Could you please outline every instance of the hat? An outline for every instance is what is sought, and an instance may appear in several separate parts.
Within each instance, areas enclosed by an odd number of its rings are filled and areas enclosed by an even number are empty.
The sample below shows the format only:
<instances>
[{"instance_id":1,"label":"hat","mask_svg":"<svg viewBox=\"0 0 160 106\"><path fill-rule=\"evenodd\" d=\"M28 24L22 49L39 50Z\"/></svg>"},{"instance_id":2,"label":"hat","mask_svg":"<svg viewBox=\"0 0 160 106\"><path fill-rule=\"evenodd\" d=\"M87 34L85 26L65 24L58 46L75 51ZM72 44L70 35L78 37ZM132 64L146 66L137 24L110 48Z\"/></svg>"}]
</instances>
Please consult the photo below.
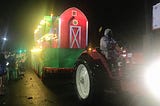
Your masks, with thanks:
<instances>
[{"instance_id":1,"label":"hat","mask_svg":"<svg viewBox=\"0 0 160 106\"><path fill-rule=\"evenodd\" d=\"M104 34L105 36L109 34L108 33L112 30L108 28L106 30L105 28Z\"/></svg>"}]
</instances>

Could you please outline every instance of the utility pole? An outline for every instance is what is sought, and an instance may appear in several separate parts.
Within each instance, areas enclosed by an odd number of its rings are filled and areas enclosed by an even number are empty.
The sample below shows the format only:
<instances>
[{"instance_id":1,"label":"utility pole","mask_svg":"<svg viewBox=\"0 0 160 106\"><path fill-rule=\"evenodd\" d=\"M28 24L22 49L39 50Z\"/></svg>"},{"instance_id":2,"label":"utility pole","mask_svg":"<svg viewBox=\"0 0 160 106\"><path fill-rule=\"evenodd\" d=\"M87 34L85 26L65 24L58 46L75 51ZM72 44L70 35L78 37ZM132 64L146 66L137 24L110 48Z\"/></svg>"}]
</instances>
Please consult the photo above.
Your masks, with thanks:
<instances>
[{"instance_id":1,"label":"utility pole","mask_svg":"<svg viewBox=\"0 0 160 106\"><path fill-rule=\"evenodd\" d=\"M150 20L149 15L150 11L149 13L149 7L148 0L145 0L144 4L146 5L144 5L145 9L145 34L143 36L143 48L144 58L145 60L148 59L146 60L150 59L152 49L151 48L151 36L150 29L149 24L150 26L150 22L149 18Z\"/></svg>"}]
</instances>

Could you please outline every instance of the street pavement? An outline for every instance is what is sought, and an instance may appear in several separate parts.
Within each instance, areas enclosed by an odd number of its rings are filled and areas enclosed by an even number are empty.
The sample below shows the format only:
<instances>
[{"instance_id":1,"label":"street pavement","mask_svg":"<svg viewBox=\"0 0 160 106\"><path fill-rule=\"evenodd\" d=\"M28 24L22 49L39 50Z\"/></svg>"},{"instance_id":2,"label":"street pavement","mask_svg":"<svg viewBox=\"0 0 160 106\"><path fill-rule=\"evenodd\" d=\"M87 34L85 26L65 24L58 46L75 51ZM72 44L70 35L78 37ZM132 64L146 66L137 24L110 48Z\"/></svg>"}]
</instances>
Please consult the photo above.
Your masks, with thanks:
<instances>
[{"instance_id":1,"label":"street pavement","mask_svg":"<svg viewBox=\"0 0 160 106\"><path fill-rule=\"evenodd\" d=\"M56 95L46 88L39 78L38 77L34 72L35 71L30 70L26 70L24 76L21 78L14 80L10 80L8 83L8 91L6 95L4 100L3 100L2 104L17 105L31 105L35 104L38 105L49 106L53 104L56 106L58 106L56 98L54 98Z\"/></svg>"},{"instance_id":2,"label":"street pavement","mask_svg":"<svg viewBox=\"0 0 160 106\"><path fill-rule=\"evenodd\" d=\"M37 76L33 70L29 69L28 68L25 72L24 76L15 80L9 80L7 86L7 91L4 96L0 96L0 105L5 104L5 105L14 106L61 106L84 106L80 104L76 98L75 93L73 87L72 79L71 74L69 76L71 77L65 77L68 75L58 75L53 77L55 78L51 79L48 79L45 83ZM115 97L111 96L111 97L106 95L104 98L103 102L102 102L97 101L97 103L91 105L94 106L160 106L160 105L153 103L147 101L149 100L144 99L144 100L139 97L134 98L136 99L131 100L130 98L119 95L115 95ZM121 98L124 97L123 99Z\"/></svg>"},{"instance_id":3,"label":"street pavement","mask_svg":"<svg viewBox=\"0 0 160 106\"><path fill-rule=\"evenodd\" d=\"M33 70L29 69L27 69L22 77L15 80L9 80L7 86L7 91L4 96L0 96L0 105L3 104L11 106L28 106L32 105L41 106L81 106L76 99L75 96L73 89L73 85L72 81L71 74L69 74L69 78L67 75L61 75L53 76L56 78L52 79L48 79L45 83L37 76Z\"/></svg>"}]
</instances>

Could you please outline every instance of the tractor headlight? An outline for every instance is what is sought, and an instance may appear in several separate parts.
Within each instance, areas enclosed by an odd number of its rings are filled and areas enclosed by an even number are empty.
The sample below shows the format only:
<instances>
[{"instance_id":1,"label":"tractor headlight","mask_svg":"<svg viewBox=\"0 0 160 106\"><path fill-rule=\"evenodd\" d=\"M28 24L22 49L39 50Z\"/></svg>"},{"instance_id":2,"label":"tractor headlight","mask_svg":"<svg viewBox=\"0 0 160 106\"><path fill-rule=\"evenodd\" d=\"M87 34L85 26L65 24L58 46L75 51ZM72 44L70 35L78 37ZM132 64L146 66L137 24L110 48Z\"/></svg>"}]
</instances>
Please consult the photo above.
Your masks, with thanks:
<instances>
[{"instance_id":1,"label":"tractor headlight","mask_svg":"<svg viewBox=\"0 0 160 106\"><path fill-rule=\"evenodd\" d=\"M156 98L158 98L156 97L160 98L160 60L156 61L153 63L146 69L145 78L146 83L147 87Z\"/></svg>"}]
</instances>

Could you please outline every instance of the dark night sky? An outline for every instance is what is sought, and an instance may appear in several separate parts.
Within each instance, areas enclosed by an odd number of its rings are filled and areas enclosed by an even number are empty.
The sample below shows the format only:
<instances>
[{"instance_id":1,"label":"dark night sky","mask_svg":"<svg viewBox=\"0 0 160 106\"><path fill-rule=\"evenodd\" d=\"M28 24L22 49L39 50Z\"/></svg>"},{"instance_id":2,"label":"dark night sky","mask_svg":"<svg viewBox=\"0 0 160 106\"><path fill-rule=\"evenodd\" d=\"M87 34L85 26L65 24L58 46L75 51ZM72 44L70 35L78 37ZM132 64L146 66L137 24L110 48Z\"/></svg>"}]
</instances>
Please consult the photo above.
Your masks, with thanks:
<instances>
[{"instance_id":1,"label":"dark night sky","mask_svg":"<svg viewBox=\"0 0 160 106\"><path fill-rule=\"evenodd\" d=\"M88 19L89 25L89 41L94 42L96 46L99 42L100 41L96 41L101 37L98 34L98 29L101 25L102 26L108 27L112 29L115 36L119 39L128 40L129 42L133 42L136 40L137 42L141 42L142 36L145 32L145 0L127 0L124 2L121 0L1 0L0 7L0 32L1 36L5 34L3 33L8 30L7 36L8 38L8 47L13 48L26 47L26 45L30 47L33 39L33 33L38 24L43 17L44 15L48 15L50 14L50 10L53 9L53 11L54 15L58 16L65 10L70 7L76 7L83 11ZM147 2L149 6L147 7L149 7L147 11L149 14L149 18L151 14L151 6L156 3L155 0L148 0ZM151 21L151 19L148 20Z\"/></svg>"}]
</instances>

